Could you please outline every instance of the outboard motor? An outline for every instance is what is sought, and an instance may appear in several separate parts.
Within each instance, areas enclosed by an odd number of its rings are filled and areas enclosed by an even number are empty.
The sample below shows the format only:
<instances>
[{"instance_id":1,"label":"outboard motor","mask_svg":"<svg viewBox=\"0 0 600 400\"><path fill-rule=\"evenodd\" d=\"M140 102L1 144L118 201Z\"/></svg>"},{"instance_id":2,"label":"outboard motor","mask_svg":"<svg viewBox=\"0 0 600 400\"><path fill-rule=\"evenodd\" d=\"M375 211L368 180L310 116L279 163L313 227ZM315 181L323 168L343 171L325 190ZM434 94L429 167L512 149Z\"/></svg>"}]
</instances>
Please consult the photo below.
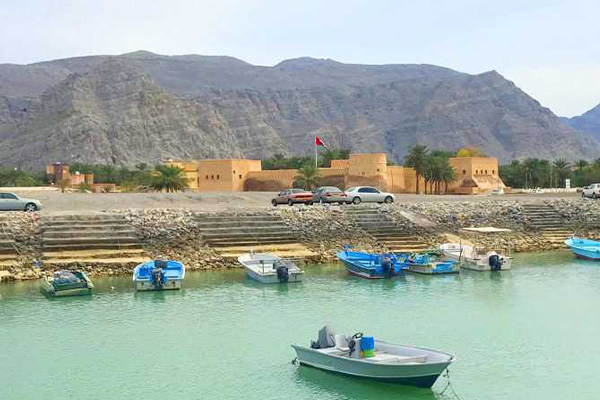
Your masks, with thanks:
<instances>
[{"instance_id":1,"label":"outboard motor","mask_svg":"<svg viewBox=\"0 0 600 400\"><path fill-rule=\"evenodd\" d=\"M392 264L392 260L388 257L384 257L381 262L383 272L386 278L390 279L394 274L394 269Z\"/></svg>"},{"instance_id":2,"label":"outboard motor","mask_svg":"<svg viewBox=\"0 0 600 400\"><path fill-rule=\"evenodd\" d=\"M277 272L277 276L278 280L282 283L284 283L288 282L289 278L289 271L287 266L283 265L282 266L278 266L276 270Z\"/></svg>"},{"instance_id":3,"label":"outboard motor","mask_svg":"<svg viewBox=\"0 0 600 400\"><path fill-rule=\"evenodd\" d=\"M492 271L497 271L501 270L502 264L502 260L501 260L499 255L495 254L494 254L490 256L489 257L488 261Z\"/></svg>"},{"instance_id":4,"label":"outboard motor","mask_svg":"<svg viewBox=\"0 0 600 400\"><path fill-rule=\"evenodd\" d=\"M155 288L162 288L164 285L166 281L165 275L163 270L161 269L163 268L155 268L151 271L152 283Z\"/></svg>"}]
</instances>

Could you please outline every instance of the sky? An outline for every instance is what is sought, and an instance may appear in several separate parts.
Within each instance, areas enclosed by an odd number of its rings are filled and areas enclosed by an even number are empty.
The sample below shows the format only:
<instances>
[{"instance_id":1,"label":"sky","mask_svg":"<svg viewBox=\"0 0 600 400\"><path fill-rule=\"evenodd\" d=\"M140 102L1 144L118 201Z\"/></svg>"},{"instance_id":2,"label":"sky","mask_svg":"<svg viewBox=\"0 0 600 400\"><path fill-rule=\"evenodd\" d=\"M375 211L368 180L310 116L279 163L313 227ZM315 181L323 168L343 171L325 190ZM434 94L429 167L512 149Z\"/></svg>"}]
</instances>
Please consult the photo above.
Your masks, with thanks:
<instances>
[{"instance_id":1,"label":"sky","mask_svg":"<svg viewBox=\"0 0 600 400\"><path fill-rule=\"evenodd\" d=\"M501 1L445 0L393 0L153 0L142 1L124 0L0 0L0 63L24 64L68 57L99 54L119 54L140 50L169 55L187 54L228 55L259 65L273 65L285 59L306 56L334 59L341 62L370 64L413 63L438 65L473 74L496 70L557 114L563 116L579 115L600 103L600 1L506 0Z\"/></svg>"}]
</instances>

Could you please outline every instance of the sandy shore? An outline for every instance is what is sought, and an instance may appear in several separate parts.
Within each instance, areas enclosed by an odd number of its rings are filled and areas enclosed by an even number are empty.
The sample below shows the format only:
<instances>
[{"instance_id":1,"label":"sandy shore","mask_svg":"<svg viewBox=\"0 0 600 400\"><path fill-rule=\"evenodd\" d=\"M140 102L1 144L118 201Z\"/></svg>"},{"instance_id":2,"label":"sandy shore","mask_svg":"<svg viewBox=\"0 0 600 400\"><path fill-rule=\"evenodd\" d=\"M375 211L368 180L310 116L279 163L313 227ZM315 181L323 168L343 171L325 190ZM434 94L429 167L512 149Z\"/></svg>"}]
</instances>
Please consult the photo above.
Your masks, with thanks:
<instances>
[{"instance_id":1,"label":"sandy shore","mask_svg":"<svg viewBox=\"0 0 600 400\"><path fill-rule=\"evenodd\" d=\"M193 210L214 212L225 211L267 209L273 208L269 201L275 196L274 192L199 193L195 192L168 193L61 193L55 190L12 190L24 197L38 199L43 202L43 213L66 213L70 212L85 213L101 212L105 210L159 208L185 208ZM406 194L397 194L397 202L473 201L497 200L511 200L527 203L538 202L554 199L574 199L581 196L577 193L565 194L520 194L497 196L424 195ZM0 190L11 191L9 187Z\"/></svg>"}]
</instances>

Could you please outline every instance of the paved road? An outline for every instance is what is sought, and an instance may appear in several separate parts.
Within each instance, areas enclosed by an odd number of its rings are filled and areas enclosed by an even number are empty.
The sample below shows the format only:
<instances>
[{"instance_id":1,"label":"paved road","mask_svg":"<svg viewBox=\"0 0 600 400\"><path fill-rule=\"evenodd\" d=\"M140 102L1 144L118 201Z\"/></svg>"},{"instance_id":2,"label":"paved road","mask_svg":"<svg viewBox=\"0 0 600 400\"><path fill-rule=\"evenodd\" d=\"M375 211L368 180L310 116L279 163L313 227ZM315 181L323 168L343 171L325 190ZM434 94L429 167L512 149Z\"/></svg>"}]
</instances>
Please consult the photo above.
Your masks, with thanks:
<instances>
[{"instance_id":1,"label":"paved road","mask_svg":"<svg viewBox=\"0 0 600 400\"><path fill-rule=\"evenodd\" d=\"M255 209L272 209L270 202L275 193L263 192L212 193L199 193L191 192L167 194L167 193L61 193L57 191L40 190L18 191L18 194L24 197L36 198L42 201L45 212L53 213L84 212L98 212L111 209L150 208L186 208L205 211L229 211ZM523 202L537 202L553 198L572 199L580 197L576 192L569 194L519 194L499 196L468 196L446 195L434 196L430 195L398 194L398 201L403 202L462 201L503 200L515 200Z\"/></svg>"}]
</instances>

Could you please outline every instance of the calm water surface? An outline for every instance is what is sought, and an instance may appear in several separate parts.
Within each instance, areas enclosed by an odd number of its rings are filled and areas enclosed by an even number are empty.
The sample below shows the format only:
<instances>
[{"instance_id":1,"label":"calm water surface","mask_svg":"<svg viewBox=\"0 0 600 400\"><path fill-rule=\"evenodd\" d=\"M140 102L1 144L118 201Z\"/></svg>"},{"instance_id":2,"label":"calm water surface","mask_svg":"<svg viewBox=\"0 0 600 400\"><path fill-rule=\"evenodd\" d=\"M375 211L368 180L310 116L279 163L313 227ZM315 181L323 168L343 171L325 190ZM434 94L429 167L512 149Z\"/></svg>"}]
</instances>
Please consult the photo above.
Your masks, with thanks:
<instances>
[{"instance_id":1,"label":"calm water surface","mask_svg":"<svg viewBox=\"0 0 600 400\"><path fill-rule=\"evenodd\" d=\"M290 343L309 343L324 322L349 335L359 330L391 341L440 349L459 355L451 370L452 385L462 399L600 399L600 264L574 260L568 252L517 256L513 270L499 273L464 272L457 276L432 277L411 275L391 281L369 281L347 275L339 265L309 267L303 284L264 286L245 279L242 270L187 274L184 290L179 292L133 293L130 278L96 278L97 293L88 298L45 299L40 293L38 281L0 286L0 399L245 399L453 399L449 393L438 395L446 382L441 377L432 390L363 381L290 364L294 355Z\"/></svg>"}]
</instances>

